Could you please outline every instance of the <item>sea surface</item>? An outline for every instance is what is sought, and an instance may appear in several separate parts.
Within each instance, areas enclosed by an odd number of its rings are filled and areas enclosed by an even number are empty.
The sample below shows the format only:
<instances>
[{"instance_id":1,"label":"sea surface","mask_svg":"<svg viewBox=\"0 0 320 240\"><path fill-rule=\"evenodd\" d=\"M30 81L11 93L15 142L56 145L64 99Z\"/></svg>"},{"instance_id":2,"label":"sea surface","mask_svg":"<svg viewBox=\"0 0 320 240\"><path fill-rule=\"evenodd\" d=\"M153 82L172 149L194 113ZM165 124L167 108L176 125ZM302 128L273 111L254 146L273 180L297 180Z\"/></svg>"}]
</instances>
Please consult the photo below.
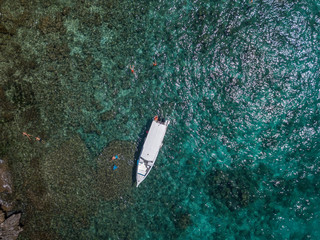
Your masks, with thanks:
<instances>
[{"instance_id":1,"label":"sea surface","mask_svg":"<svg viewBox=\"0 0 320 240\"><path fill-rule=\"evenodd\" d=\"M128 0L55 0L49 1L27 0L0 0L0 94L1 104L0 127L0 158L8 161L13 179L15 210L22 212L23 231L18 239L127 239L131 240L156 239L214 239L320 239L320 33L320 0L205 0L201 1L175 0ZM152 118L156 115L171 120L163 145L154 167L146 180L137 189L134 184L135 164ZM119 154L119 163L111 160L113 154ZM113 163L120 166L115 172L111 170ZM30 141L22 132L33 135ZM35 140L35 136L43 138L41 143Z\"/></svg>"}]
</instances>

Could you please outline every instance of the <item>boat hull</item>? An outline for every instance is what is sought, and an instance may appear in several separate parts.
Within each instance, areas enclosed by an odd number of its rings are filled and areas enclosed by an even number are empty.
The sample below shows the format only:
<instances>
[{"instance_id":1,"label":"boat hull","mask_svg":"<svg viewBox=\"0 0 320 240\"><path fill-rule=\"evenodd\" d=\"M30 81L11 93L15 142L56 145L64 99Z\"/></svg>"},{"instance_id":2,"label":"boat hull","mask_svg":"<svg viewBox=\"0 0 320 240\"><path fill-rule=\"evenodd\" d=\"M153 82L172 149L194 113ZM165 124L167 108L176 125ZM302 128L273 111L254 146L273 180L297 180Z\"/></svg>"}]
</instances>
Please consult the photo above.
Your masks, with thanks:
<instances>
[{"instance_id":1,"label":"boat hull","mask_svg":"<svg viewBox=\"0 0 320 240\"><path fill-rule=\"evenodd\" d=\"M156 160L161 147L162 147L162 143L169 123L171 122L168 120L164 122L158 121L157 117L156 119L153 120L144 143L143 147L138 160L137 167L136 179L137 183L137 188L141 183L148 175L153 167Z\"/></svg>"}]
</instances>

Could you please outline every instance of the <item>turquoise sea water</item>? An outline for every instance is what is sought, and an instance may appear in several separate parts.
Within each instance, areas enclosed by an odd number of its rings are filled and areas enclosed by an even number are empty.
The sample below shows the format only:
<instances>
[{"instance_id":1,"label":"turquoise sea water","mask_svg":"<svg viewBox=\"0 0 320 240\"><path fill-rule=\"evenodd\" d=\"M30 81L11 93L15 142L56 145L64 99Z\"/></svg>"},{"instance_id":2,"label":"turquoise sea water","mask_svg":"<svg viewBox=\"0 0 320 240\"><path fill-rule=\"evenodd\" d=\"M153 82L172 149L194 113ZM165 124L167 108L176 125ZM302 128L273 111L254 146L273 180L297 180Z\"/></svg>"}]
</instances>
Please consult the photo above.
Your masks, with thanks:
<instances>
[{"instance_id":1,"label":"turquoise sea water","mask_svg":"<svg viewBox=\"0 0 320 240\"><path fill-rule=\"evenodd\" d=\"M4 1L0 2L1 130L1 157L9 162L14 180L16 211L22 211L24 230L18 239L320 239L320 177L319 152L320 114L319 58L320 54L320 2L315 0L233 1L85 1L52 1L48 3L37 1ZM146 180L136 189L129 180L134 173L134 164L146 131L154 114L172 120L154 168ZM119 176L104 169L113 154L119 154L120 160L129 166ZM44 144L29 140L20 134L25 131L43 138ZM129 69L134 64L134 75Z\"/></svg>"}]
</instances>

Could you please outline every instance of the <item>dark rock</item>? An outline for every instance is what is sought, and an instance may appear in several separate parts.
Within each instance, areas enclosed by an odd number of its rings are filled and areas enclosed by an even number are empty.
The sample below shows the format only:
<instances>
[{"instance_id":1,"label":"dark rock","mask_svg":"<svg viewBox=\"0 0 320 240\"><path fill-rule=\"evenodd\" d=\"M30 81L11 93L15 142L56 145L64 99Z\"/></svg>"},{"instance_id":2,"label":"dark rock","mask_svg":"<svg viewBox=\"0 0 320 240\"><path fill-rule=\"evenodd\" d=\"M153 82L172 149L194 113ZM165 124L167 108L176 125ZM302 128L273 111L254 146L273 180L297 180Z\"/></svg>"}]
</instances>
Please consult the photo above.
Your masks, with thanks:
<instances>
[{"instance_id":1,"label":"dark rock","mask_svg":"<svg viewBox=\"0 0 320 240\"><path fill-rule=\"evenodd\" d=\"M102 16L101 15L96 13L94 16L94 23L96 26L100 26L102 23Z\"/></svg>"},{"instance_id":2,"label":"dark rock","mask_svg":"<svg viewBox=\"0 0 320 240\"><path fill-rule=\"evenodd\" d=\"M0 33L3 34L9 34L9 33L5 26L1 24L0 25Z\"/></svg>"},{"instance_id":3,"label":"dark rock","mask_svg":"<svg viewBox=\"0 0 320 240\"><path fill-rule=\"evenodd\" d=\"M3 102L1 101L6 101L5 91L4 90L2 86L0 86L0 101Z\"/></svg>"},{"instance_id":4,"label":"dark rock","mask_svg":"<svg viewBox=\"0 0 320 240\"><path fill-rule=\"evenodd\" d=\"M70 11L70 7L67 7L63 8L61 15L62 14L64 16L65 16L69 15Z\"/></svg>"},{"instance_id":5,"label":"dark rock","mask_svg":"<svg viewBox=\"0 0 320 240\"><path fill-rule=\"evenodd\" d=\"M118 67L121 71L122 70L125 68L125 65L121 62L118 63Z\"/></svg>"},{"instance_id":6,"label":"dark rock","mask_svg":"<svg viewBox=\"0 0 320 240\"><path fill-rule=\"evenodd\" d=\"M8 81L6 84L5 89L6 93L10 92L10 94L7 94L7 100L15 103L15 105L22 106L26 107L24 106L33 105L35 102L35 95L31 85L29 83L22 81L19 82L15 81Z\"/></svg>"},{"instance_id":7,"label":"dark rock","mask_svg":"<svg viewBox=\"0 0 320 240\"><path fill-rule=\"evenodd\" d=\"M94 123L90 123L83 128L84 133L93 134L95 134L100 135L101 133L102 132L98 129L98 125L97 127Z\"/></svg>"},{"instance_id":8,"label":"dark rock","mask_svg":"<svg viewBox=\"0 0 320 240\"><path fill-rule=\"evenodd\" d=\"M237 171L239 170L228 170L226 171L216 170L208 176L209 187L209 193L211 197L220 201L226 205L231 211L247 206L253 199L256 191L256 187L254 182L249 175L249 174Z\"/></svg>"},{"instance_id":9,"label":"dark rock","mask_svg":"<svg viewBox=\"0 0 320 240\"><path fill-rule=\"evenodd\" d=\"M207 15L206 10L206 9L202 7L203 8L200 8L196 14L197 16L197 20L200 20L200 22L205 19L206 15Z\"/></svg>"},{"instance_id":10,"label":"dark rock","mask_svg":"<svg viewBox=\"0 0 320 240\"><path fill-rule=\"evenodd\" d=\"M97 61L96 63L95 61L95 67L99 70L101 70L102 66L102 65L101 61Z\"/></svg>"},{"instance_id":11,"label":"dark rock","mask_svg":"<svg viewBox=\"0 0 320 240\"><path fill-rule=\"evenodd\" d=\"M23 64L23 68L27 68L33 70L38 66L37 62L33 59L34 60L24 61Z\"/></svg>"},{"instance_id":12,"label":"dark rock","mask_svg":"<svg viewBox=\"0 0 320 240\"><path fill-rule=\"evenodd\" d=\"M38 27L42 33L47 33L48 29L49 25L50 27L51 21L51 20L49 16L47 16L42 18L41 17Z\"/></svg>"},{"instance_id":13,"label":"dark rock","mask_svg":"<svg viewBox=\"0 0 320 240\"><path fill-rule=\"evenodd\" d=\"M102 111L104 108L103 103L102 105L99 101L95 100L92 100L92 104L98 112Z\"/></svg>"},{"instance_id":14,"label":"dark rock","mask_svg":"<svg viewBox=\"0 0 320 240\"><path fill-rule=\"evenodd\" d=\"M20 227L20 226L19 222L21 217L21 213L17 213L19 214L13 214L2 223L0 225L0 239L10 240L14 240L18 238L19 233L24 230Z\"/></svg>"},{"instance_id":15,"label":"dark rock","mask_svg":"<svg viewBox=\"0 0 320 240\"><path fill-rule=\"evenodd\" d=\"M23 112L23 116L24 122L28 123L29 122L35 122L39 120L40 118L40 110L37 108L33 106L27 109Z\"/></svg>"},{"instance_id":16,"label":"dark rock","mask_svg":"<svg viewBox=\"0 0 320 240\"><path fill-rule=\"evenodd\" d=\"M7 111L3 112L0 116L2 119L1 118L0 122L9 122L14 120L14 114L11 112L5 112Z\"/></svg>"},{"instance_id":17,"label":"dark rock","mask_svg":"<svg viewBox=\"0 0 320 240\"><path fill-rule=\"evenodd\" d=\"M175 224L176 228L180 230L184 230L192 224L192 221L190 217L190 214L184 213L180 213L176 216L176 220Z\"/></svg>"},{"instance_id":18,"label":"dark rock","mask_svg":"<svg viewBox=\"0 0 320 240\"><path fill-rule=\"evenodd\" d=\"M40 31L44 34L59 32L60 32L64 33L65 31L63 24L63 19L62 21L61 15L58 15L54 17L49 16L45 16L40 19L38 27Z\"/></svg>"},{"instance_id":19,"label":"dark rock","mask_svg":"<svg viewBox=\"0 0 320 240\"><path fill-rule=\"evenodd\" d=\"M46 51L47 49L47 54L50 60L62 60L68 57L70 52L70 50L67 44L61 44L53 43L48 45Z\"/></svg>"},{"instance_id":20,"label":"dark rock","mask_svg":"<svg viewBox=\"0 0 320 240\"><path fill-rule=\"evenodd\" d=\"M6 73L8 77L12 77L16 72L18 70L12 67L8 67L6 70Z\"/></svg>"},{"instance_id":21,"label":"dark rock","mask_svg":"<svg viewBox=\"0 0 320 240\"><path fill-rule=\"evenodd\" d=\"M93 63L94 59L92 55L90 55L86 57L85 61L85 65L88 66L89 66Z\"/></svg>"},{"instance_id":22,"label":"dark rock","mask_svg":"<svg viewBox=\"0 0 320 240\"><path fill-rule=\"evenodd\" d=\"M114 119L115 115L115 112L111 110L107 111L106 111L101 114L100 117L102 121L108 121Z\"/></svg>"},{"instance_id":23,"label":"dark rock","mask_svg":"<svg viewBox=\"0 0 320 240\"><path fill-rule=\"evenodd\" d=\"M9 101L7 100L4 89L1 86L0 88L0 110L1 108L0 115L0 123L6 122L10 122L10 121L14 120L14 113L15 108L13 104Z\"/></svg>"}]
</instances>

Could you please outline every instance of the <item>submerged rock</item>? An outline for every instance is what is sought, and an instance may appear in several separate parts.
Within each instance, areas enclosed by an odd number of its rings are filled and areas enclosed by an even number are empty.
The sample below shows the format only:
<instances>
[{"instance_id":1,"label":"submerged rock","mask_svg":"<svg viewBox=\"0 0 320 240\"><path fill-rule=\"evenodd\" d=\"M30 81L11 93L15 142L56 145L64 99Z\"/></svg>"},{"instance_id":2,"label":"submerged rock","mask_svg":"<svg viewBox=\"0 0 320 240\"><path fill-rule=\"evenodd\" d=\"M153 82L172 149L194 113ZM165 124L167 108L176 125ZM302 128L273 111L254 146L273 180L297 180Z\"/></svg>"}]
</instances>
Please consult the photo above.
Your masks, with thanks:
<instances>
[{"instance_id":1,"label":"submerged rock","mask_svg":"<svg viewBox=\"0 0 320 240\"><path fill-rule=\"evenodd\" d=\"M6 28L3 24L0 24L0 33L5 34L9 34L8 30Z\"/></svg>"},{"instance_id":2,"label":"submerged rock","mask_svg":"<svg viewBox=\"0 0 320 240\"><path fill-rule=\"evenodd\" d=\"M119 197L130 189L133 183L134 155L136 151L136 147L134 143L123 141L113 141L106 147L98 158L97 165L97 184L100 195L106 200L115 199ZM112 157L116 155L119 157L116 159L112 160Z\"/></svg>"},{"instance_id":3,"label":"submerged rock","mask_svg":"<svg viewBox=\"0 0 320 240\"><path fill-rule=\"evenodd\" d=\"M108 121L114 119L115 115L115 112L111 110L107 111L106 111L100 114L100 117L102 121Z\"/></svg>"},{"instance_id":4,"label":"submerged rock","mask_svg":"<svg viewBox=\"0 0 320 240\"><path fill-rule=\"evenodd\" d=\"M0 123L10 122L14 120L15 107L14 106L7 98L5 93L5 89L1 86L0 87L0 110L1 108L0 117Z\"/></svg>"},{"instance_id":5,"label":"submerged rock","mask_svg":"<svg viewBox=\"0 0 320 240\"><path fill-rule=\"evenodd\" d=\"M254 195L256 191L256 187L254 181L252 181L250 177L247 173L234 170L220 171L222 170L216 170L208 176L209 188L209 193L211 197L225 204L229 209L229 210L233 211L246 206L253 200Z\"/></svg>"},{"instance_id":6,"label":"submerged rock","mask_svg":"<svg viewBox=\"0 0 320 240\"><path fill-rule=\"evenodd\" d=\"M186 213L180 213L175 216L175 224L176 228L180 230L184 230L191 225L192 225L192 221L190 217L190 214Z\"/></svg>"},{"instance_id":7,"label":"submerged rock","mask_svg":"<svg viewBox=\"0 0 320 240\"><path fill-rule=\"evenodd\" d=\"M63 23L63 20L61 15L57 14L57 15L53 17L51 16L45 16L41 18L40 19L38 26L38 29L44 34L60 32L64 33L63 32L65 31Z\"/></svg>"}]
</instances>

